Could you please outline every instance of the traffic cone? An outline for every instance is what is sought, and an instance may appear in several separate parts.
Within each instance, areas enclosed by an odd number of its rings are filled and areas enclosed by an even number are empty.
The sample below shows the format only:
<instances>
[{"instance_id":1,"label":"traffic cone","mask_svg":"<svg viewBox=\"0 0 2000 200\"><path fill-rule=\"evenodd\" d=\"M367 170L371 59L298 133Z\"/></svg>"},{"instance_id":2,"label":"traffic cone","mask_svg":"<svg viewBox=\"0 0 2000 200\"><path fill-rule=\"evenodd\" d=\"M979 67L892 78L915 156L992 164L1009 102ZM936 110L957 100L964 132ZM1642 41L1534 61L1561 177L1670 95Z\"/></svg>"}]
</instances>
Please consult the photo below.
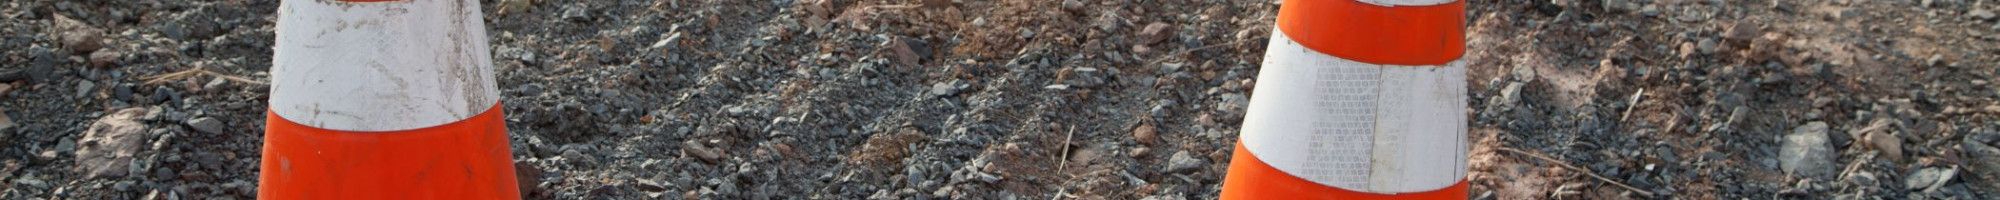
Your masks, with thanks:
<instances>
[{"instance_id":1,"label":"traffic cone","mask_svg":"<svg viewBox=\"0 0 2000 200\"><path fill-rule=\"evenodd\" d=\"M270 92L258 195L262 199L520 199L479 3L474 0L341 1L319 0L283 0L279 8Z\"/></svg>"},{"instance_id":2,"label":"traffic cone","mask_svg":"<svg viewBox=\"0 0 2000 200\"><path fill-rule=\"evenodd\" d=\"M1459 0L1302 0L1283 3L1262 66L1223 187L1220 199L1467 199L1465 134L1467 130L1465 63L1459 60L1464 51L1464 3Z\"/></svg>"}]
</instances>

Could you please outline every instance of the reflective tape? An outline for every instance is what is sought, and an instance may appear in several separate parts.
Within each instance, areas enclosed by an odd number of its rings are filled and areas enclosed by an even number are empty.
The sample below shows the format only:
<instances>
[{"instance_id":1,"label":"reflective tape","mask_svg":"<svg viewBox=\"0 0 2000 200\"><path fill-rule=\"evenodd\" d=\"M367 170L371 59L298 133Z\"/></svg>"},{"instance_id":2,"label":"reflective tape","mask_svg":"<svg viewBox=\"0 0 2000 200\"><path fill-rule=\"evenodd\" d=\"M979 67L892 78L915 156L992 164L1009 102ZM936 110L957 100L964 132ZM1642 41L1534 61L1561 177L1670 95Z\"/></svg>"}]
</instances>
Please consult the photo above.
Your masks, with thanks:
<instances>
[{"instance_id":1,"label":"reflective tape","mask_svg":"<svg viewBox=\"0 0 2000 200\"><path fill-rule=\"evenodd\" d=\"M327 129L365 132L407 130L441 125L472 117L498 102L499 98L478 2L467 0L435 0L380 2L342 2L311 0L286 0L280 5L273 62L270 107L275 114L299 123Z\"/></svg>"},{"instance_id":2,"label":"reflective tape","mask_svg":"<svg viewBox=\"0 0 2000 200\"><path fill-rule=\"evenodd\" d=\"M1317 183L1360 191L1391 193L1436 190L1464 178L1466 141L1465 67L1463 62L1453 62L1440 66L1404 66L1367 64L1323 54L1310 50L1282 34L1273 34L1243 125L1240 142L1252 153L1273 167Z\"/></svg>"}]
</instances>

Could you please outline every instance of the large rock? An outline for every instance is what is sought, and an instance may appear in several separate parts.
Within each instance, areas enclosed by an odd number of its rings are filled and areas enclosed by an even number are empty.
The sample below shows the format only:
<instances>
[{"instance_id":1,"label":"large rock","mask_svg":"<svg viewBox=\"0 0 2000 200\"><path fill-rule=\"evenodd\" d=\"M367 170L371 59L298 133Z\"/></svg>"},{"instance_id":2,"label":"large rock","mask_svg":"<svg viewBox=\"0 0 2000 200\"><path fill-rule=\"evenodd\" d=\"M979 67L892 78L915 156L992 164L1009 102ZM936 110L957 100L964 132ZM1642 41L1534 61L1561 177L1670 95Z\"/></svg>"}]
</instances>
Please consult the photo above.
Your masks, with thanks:
<instances>
[{"instance_id":1,"label":"large rock","mask_svg":"<svg viewBox=\"0 0 2000 200\"><path fill-rule=\"evenodd\" d=\"M199 117L201 118L196 118L186 121L186 125L200 132L211 134L223 134L226 130L226 125L222 122L216 119L209 117Z\"/></svg>"},{"instance_id":2,"label":"large rock","mask_svg":"<svg viewBox=\"0 0 2000 200\"><path fill-rule=\"evenodd\" d=\"M73 53L86 55L91 52L95 51L104 47L103 38L103 30L92 26L84 22L76 20L60 15L55 15L55 25L59 32L58 38L65 47Z\"/></svg>"},{"instance_id":3,"label":"large rock","mask_svg":"<svg viewBox=\"0 0 2000 200\"><path fill-rule=\"evenodd\" d=\"M1834 175L1836 165L1834 161L1835 152L1831 146L1828 134L1828 125L1823 122L1810 122L1797 128L1791 133L1784 136L1783 143L1779 155L1780 165L1783 171L1796 176L1814 178L1826 180Z\"/></svg>"},{"instance_id":4,"label":"large rock","mask_svg":"<svg viewBox=\"0 0 2000 200\"><path fill-rule=\"evenodd\" d=\"M1142 124L1132 130L1132 135L1133 139L1139 143L1147 145L1151 145L1158 141L1157 128L1150 124Z\"/></svg>"},{"instance_id":5,"label":"large rock","mask_svg":"<svg viewBox=\"0 0 2000 200\"><path fill-rule=\"evenodd\" d=\"M1940 168L1932 167L1930 168L1924 168L1906 176L1904 189L1911 190L1920 190L1935 187L1934 185L1942 185L1942 177L1947 173L1946 169Z\"/></svg>"},{"instance_id":6,"label":"large rock","mask_svg":"<svg viewBox=\"0 0 2000 200\"><path fill-rule=\"evenodd\" d=\"M17 126L17 125L5 112L5 108L0 108L0 133L4 133ZM5 86L0 86L1 87Z\"/></svg>"},{"instance_id":7,"label":"large rock","mask_svg":"<svg viewBox=\"0 0 2000 200\"><path fill-rule=\"evenodd\" d=\"M1985 132L1972 135L1963 140L1962 147L1966 158L1967 172L1975 179L1979 179L1983 181L1968 181L1966 182L1985 183L1983 187L1994 188L2000 188L2000 132Z\"/></svg>"},{"instance_id":8,"label":"large rock","mask_svg":"<svg viewBox=\"0 0 2000 200\"><path fill-rule=\"evenodd\" d=\"M1176 173L1190 171L1194 171L1207 165L1206 161L1200 158L1196 157L1191 153L1187 151L1181 151L1174 154L1170 157L1168 166L1163 172Z\"/></svg>"},{"instance_id":9,"label":"large rock","mask_svg":"<svg viewBox=\"0 0 2000 200\"><path fill-rule=\"evenodd\" d=\"M57 64L63 61L63 56L57 55L54 50L36 46L27 49L28 55L32 55L32 60L25 69L19 69L11 66L6 69L0 69L0 71L9 71L0 76L0 81L13 81L23 79L29 80L33 83L40 83L57 82L56 79L61 77L54 74L54 68Z\"/></svg>"},{"instance_id":10,"label":"large rock","mask_svg":"<svg viewBox=\"0 0 2000 200\"><path fill-rule=\"evenodd\" d=\"M134 158L138 157L139 151L149 146L146 144L149 127L139 120L152 111L147 108L127 108L101 118L90 126L86 131L84 136L77 141L79 148L76 152L76 170L84 174L88 178L104 177L109 178L120 177L126 175L127 169Z\"/></svg>"},{"instance_id":11,"label":"large rock","mask_svg":"<svg viewBox=\"0 0 2000 200\"><path fill-rule=\"evenodd\" d=\"M1978 20L1990 20L1996 18L1996 14L1993 10L1979 9L1975 9L1967 12L1967 16L1973 19Z\"/></svg>"}]
</instances>

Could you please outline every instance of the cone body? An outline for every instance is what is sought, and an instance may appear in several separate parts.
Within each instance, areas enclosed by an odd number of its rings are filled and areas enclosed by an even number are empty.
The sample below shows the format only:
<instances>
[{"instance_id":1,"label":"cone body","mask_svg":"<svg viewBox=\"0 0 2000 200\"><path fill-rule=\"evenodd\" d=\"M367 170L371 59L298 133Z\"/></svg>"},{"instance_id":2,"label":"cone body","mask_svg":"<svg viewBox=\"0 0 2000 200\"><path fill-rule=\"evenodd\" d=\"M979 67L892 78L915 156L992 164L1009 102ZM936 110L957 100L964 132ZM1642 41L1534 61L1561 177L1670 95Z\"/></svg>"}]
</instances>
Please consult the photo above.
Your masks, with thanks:
<instances>
[{"instance_id":1,"label":"cone body","mask_svg":"<svg viewBox=\"0 0 2000 200\"><path fill-rule=\"evenodd\" d=\"M1463 53L1464 3L1452 0L1317 0L1286 2L1281 9L1277 27L1270 40L1229 171L1224 180L1221 199L1466 199L1465 164L1467 125L1465 63L1459 60Z\"/></svg>"},{"instance_id":2,"label":"cone body","mask_svg":"<svg viewBox=\"0 0 2000 200\"><path fill-rule=\"evenodd\" d=\"M516 199L520 198L478 0L333 1L323 0L283 0L279 9L269 111L267 117L258 194L259 199Z\"/></svg>"}]
</instances>

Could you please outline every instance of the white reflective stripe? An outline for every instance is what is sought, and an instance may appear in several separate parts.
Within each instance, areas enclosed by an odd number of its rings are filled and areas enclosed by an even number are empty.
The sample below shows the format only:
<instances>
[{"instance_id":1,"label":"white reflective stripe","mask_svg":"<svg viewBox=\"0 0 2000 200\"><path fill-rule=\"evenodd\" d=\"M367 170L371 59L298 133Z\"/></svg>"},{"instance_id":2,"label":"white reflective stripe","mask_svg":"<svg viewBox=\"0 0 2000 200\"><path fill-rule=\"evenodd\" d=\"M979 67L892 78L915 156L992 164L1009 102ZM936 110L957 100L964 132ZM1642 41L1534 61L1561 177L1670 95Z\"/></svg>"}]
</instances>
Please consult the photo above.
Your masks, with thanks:
<instances>
[{"instance_id":1,"label":"white reflective stripe","mask_svg":"<svg viewBox=\"0 0 2000 200\"><path fill-rule=\"evenodd\" d=\"M1273 31L1243 126L1241 143L1259 159L1284 172L1321 184L1357 191L1380 193L1397 193L1431 191L1453 185L1464 178L1467 122L1465 64L1461 60L1442 66L1399 66L1371 64L1348 60L1310 50L1285 36L1282 31Z\"/></svg>"},{"instance_id":2,"label":"white reflective stripe","mask_svg":"<svg viewBox=\"0 0 2000 200\"><path fill-rule=\"evenodd\" d=\"M1458 1L1459 0L1354 0L1360 2L1383 6L1423 6L1444 4L1446 3Z\"/></svg>"},{"instance_id":3,"label":"white reflective stripe","mask_svg":"<svg viewBox=\"0 0 2000 200\"><path fill-rule=\"evenodd\" d=\"M1442 67L1430 66L1413 67L1401 66L1384 66L1380 80L1379 105L1376 111L1377 116L1370 186L1377 189L1435 189L1444 187L1463 179L1466 168L1467 139L1465 135L1468 129L1466 85L1466 67L1464 61L1455 61Z\"/></svg>"},{"instance_id":4,"label":"white reflective stripe","mask_svg":"<svg viewBox=\"0 0 2000 200\"><path fill-rule=\"evenodd\" d=\"M425 0L386 2L352 3L323 0L285 0L281 5L277 28L270 103L272 111L287 120L319 128L350 131L397 131L437 126L469 118L494 106L499 100L478 1L469 0Z\"/></svg>"}]
</instances>

